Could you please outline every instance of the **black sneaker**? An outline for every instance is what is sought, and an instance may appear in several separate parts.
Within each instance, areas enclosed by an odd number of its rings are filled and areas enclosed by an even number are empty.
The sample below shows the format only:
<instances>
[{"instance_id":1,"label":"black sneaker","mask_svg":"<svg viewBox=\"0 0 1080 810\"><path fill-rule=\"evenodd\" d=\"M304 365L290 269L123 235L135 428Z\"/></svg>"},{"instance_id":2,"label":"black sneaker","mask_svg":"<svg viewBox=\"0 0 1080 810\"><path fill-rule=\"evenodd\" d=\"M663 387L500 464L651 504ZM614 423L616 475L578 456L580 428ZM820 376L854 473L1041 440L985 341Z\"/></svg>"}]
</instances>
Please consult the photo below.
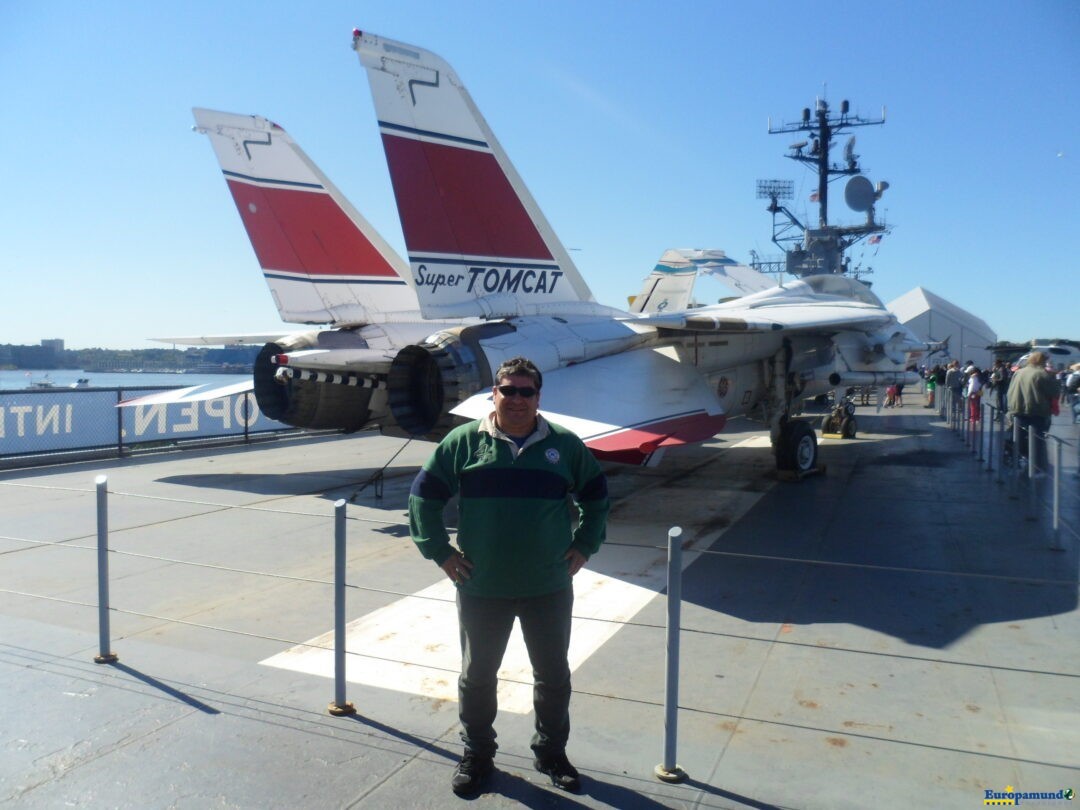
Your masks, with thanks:
<instances>
[{"instance_id":1,"label":"black sneaker","mask_svg":"<svg viewBox=\"0 0 1080 810\"><path fill-rule=\"evenodd\" d=\"M470 750L466 750L461 760L453 771L451 783L453 792L458 795L467 795L478 791L494 769L492 757L479 755Z\"/></svg>"},{"instance_id":2,"label":"black sneaker","mask_svg":"<svg viewBox=\"0 0 1080 810\"><path fill-rule=\"evenodd\" d=\"M553 785L558 788L570 792L576 792L580 790L580 777L578 772L570 762L564 752L553 755L534 759L534 766L536 770L549 776Z\"/></svg>"}]
</instances>

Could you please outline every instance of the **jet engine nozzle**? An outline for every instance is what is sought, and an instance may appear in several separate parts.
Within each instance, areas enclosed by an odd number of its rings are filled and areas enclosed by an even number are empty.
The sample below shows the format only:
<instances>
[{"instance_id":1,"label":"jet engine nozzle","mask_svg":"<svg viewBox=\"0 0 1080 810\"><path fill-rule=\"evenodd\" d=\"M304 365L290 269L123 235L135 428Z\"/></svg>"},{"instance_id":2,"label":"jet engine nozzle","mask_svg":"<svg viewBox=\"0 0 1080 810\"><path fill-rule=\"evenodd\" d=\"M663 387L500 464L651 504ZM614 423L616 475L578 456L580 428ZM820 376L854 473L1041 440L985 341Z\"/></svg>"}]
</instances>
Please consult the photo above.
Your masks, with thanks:
<instances>
[{"instance_id":1,"label":"jet engine nozzle","mask_svg":"<svg viewBox=\"0 0 1080 810\"><path fill-rule=\"evenodd\" d=\"M439 438L447 433L459 420L448 411L492 382L490 365L479 343L481 339L513 331L513 327L503 321L446 330L437 333L419 344L404 347L392 361L387 380L388 405L398 429L408 436Z\"/></svg>"},{"instance_id":2,"label":"jet engine nozzle","mask_svg":"<svg viewBox=\"0 0 1080 810\"><path fill-rule=\"evenodd\" d=\"M379 402L383 394L370 378L361 383L356 375L318 373L304 368L318 369L323 356L340 358L347 353L364 353L369 351L365 339L353 333L310 332L292 335L264 345L255 362L254 373L254 393L260 410L268 417L293 426L316 429L334 429L353 432L367 425L381 409ZM308 363L296 362L301 358L307 359ZM353 377L344 384L346 376Z\"/></svg>"}]
</instances>

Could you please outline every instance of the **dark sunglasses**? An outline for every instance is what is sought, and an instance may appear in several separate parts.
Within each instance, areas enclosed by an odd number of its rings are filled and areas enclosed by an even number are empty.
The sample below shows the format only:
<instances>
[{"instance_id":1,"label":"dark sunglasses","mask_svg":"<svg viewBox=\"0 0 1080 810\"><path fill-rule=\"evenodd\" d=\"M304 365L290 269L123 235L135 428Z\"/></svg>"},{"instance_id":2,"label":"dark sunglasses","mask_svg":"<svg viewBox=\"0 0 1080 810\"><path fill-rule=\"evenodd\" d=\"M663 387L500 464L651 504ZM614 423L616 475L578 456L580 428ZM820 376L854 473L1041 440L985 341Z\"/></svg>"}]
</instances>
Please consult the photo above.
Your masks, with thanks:
<instances>
[{"instance_id":1,"label":"dark sunglasses","mask_svg":"<svg viewBox=\"0 0 1080 810\"><path fill-rule=\"evenodd\" d=\"M498 385L496 390L505 397L510 397L518 395L526 399L530 399L535 396L538 392L536 388L529 386L520 387L512 385Z\"/></svg>"}]
</instances>

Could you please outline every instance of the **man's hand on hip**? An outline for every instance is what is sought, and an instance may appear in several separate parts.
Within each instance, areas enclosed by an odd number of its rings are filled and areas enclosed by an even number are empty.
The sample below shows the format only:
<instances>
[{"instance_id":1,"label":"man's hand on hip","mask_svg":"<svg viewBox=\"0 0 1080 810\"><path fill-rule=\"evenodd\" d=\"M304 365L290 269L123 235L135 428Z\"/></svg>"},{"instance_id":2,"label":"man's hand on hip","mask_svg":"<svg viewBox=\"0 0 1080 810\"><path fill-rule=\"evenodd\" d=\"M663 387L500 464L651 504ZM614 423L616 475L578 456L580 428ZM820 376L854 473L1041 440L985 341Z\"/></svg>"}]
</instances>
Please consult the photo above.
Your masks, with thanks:
<instances>
[{"instance_id":1,"label":"man's hand on hip","mask_svg":"<svg viewBox=\"0 0 1080 810\"><path fill-rule=\"evenodd\" d=\"M564 556L568 563L568 572L572 578L584 566L588 558L576 549L572 548L568 550Z\"/></svg>"},{"instance_id":2,"label":"man's hand on hip","mask_svg":"<svg viewBox=\"0 0 1080 810\"><path fill-rule=\"evenodd\" d=\"M441 564L441 567L449 578L456 584L462 582L471 578L471 571L473 564L469 561L459 552L456 551Z\"/></svg>"}]
</instances>

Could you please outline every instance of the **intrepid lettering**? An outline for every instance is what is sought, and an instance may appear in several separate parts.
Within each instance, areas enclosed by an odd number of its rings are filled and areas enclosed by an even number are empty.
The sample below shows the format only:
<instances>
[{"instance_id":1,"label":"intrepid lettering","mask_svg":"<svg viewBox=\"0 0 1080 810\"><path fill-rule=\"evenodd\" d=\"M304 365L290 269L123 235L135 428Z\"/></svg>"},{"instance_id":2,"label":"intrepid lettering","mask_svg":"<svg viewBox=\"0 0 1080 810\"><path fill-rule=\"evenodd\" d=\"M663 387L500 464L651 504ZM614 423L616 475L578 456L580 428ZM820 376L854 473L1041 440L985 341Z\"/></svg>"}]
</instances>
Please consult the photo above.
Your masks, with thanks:
<instances>
[{"instance_id":1,"label":"intrepid lettering","mask_svg":"<svg viewBox=\"0 0 1080 810\"><path fill-rule=\"evenodd\" d=\"M54 404L45 406L34 406L26 405L10 406L6 409L0 406L0 439L7 437L7 413L14 421L14 435L18 437L68 434L72 433L72 422L73 412L71 403L65 405ZM32 414L34 419L28 419Z\"/></svg>"}]
</instances>

